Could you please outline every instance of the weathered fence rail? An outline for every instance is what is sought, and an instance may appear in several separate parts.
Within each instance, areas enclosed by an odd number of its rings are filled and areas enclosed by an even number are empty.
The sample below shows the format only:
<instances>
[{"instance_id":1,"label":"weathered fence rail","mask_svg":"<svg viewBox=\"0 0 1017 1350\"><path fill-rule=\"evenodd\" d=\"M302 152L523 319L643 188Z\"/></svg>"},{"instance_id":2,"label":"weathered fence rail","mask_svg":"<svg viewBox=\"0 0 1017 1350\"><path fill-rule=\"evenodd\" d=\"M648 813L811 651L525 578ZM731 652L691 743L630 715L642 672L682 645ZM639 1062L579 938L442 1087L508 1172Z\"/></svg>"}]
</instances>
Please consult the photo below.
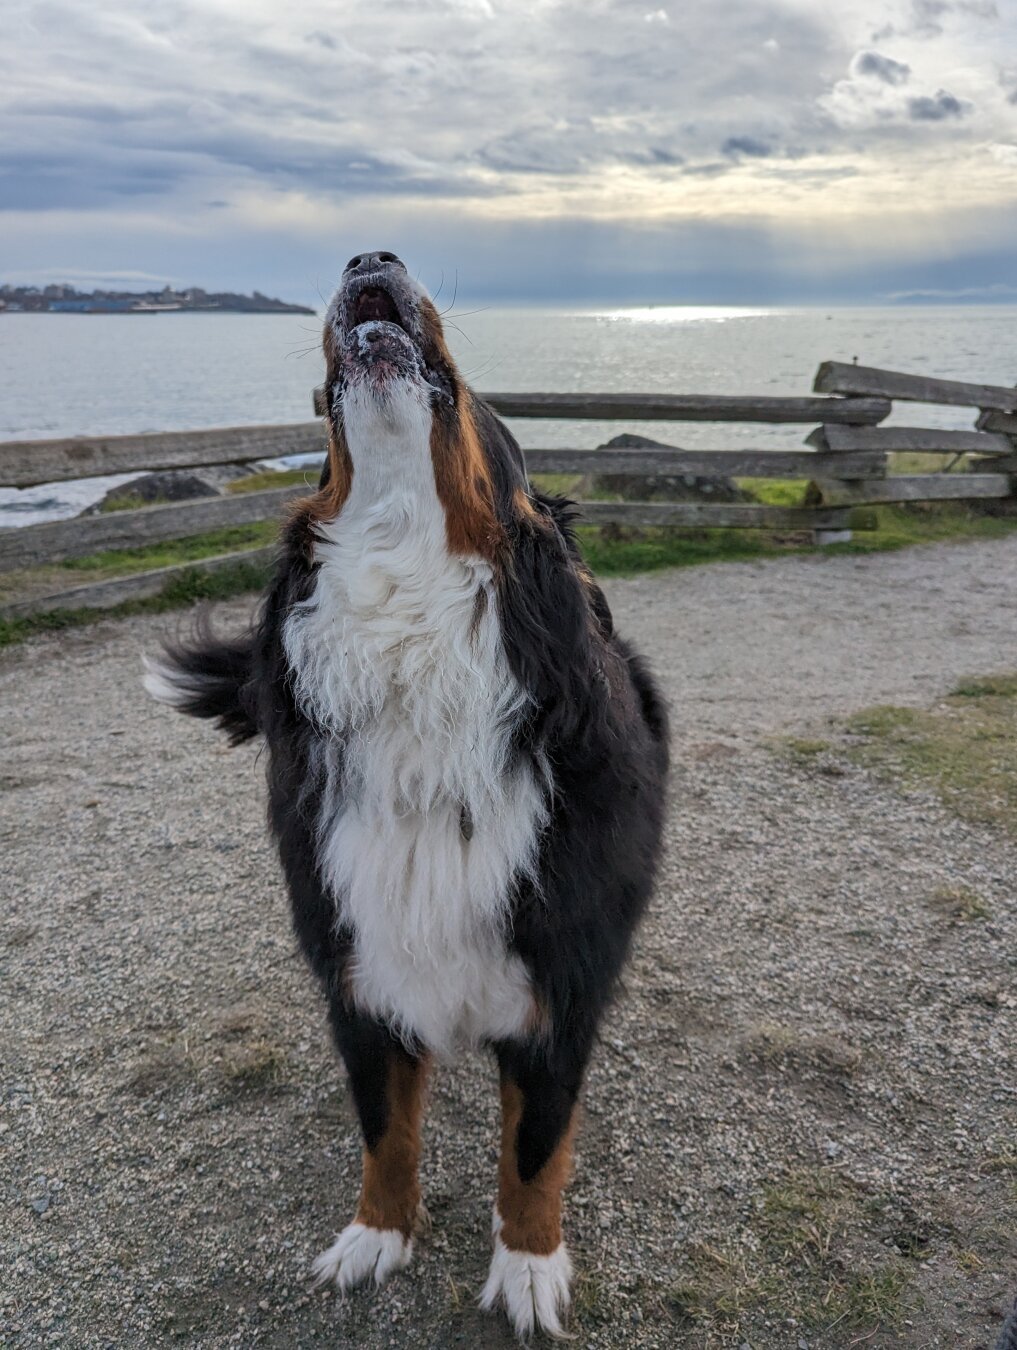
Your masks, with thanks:
<instances>
[{"instance_id":1,"label":"weathered fence rail","mask_svg":"<svg viewBox=\"0 0 1017 1350\"><path fill-rule=\"evenodd\" d=\"M854 512L860 506L894 503L1004 499L1014 496L1017 467L1017 390L830 362L819 367L813 395L798 398L700 395L504 393L482 395L502 417L531 419L813 424L803 449L689 450L669 447L526 450L528 472L644 477L801 478L811 483L807 506L781 507L748 502L670 501L580 501L584 523L693 528L742 528L813 532L818 542L831 542L874 523ZM320 421L277 426L243 427L129 436L68 438L0 444L0 487L19 487L109 474L203 468L304 454L324 454L325 438ZM303 484L82 517L35 526L0 530L0 575L88 556L101 550L130 548L278 518L286 502L308 491ZM211 572L241 564L266 568L273 549L261 547L14 600L0 609L2 618L57 608L101 607L159 593L167 584L194 569ZM882 426L896 400L972 407L978 413L972 430ZM891 456L905 451L947 457L953 472L893 473ZM314 391L315 411L322 411L322 390Z\"/></svg>"}]
</instances>

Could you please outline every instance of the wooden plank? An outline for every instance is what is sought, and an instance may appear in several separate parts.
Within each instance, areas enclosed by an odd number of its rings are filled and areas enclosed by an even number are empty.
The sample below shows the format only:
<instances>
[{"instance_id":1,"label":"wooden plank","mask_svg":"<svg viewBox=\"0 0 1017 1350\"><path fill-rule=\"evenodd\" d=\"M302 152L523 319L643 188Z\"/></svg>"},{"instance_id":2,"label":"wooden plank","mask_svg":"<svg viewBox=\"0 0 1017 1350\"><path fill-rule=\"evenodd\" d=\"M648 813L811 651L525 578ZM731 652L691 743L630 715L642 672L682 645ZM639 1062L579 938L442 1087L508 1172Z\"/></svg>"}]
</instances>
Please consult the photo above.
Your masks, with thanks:
<instances>
[{"instance_id":1,"label":"wooden plank","mask_svg":"<svg viewBox=\"0 0 1017 1350\"><path fill-rule=\"evenodd\" d=\"M184 538L216 529L275 519L285 504L295 497L307 495L310 489L302 484L254 493L233 494L101 515L77 518L21 528L0 529L0 572L84 556L101 550L140 546L167 539Z\"/></svg>"},{"instance_id":2,"label":"wooden plank","mask_svg":"<svg viewBox=\"0 0 1017 1350\"><path fill-rule=\"evenodd\" d=\"M891 403L880 399L824 399L805 396L799 397L627 394L484 393L476 395L503 417L570 419L686 421L745 421L775 423L806 423L820 420L865 425L879 423L891 412ZM324 391L319 387L313 391L313 409L321 415L325 412Z\"/></svg>"},{"instance_id":3,"label":"wooden plank","mask_svg":"<svg viewBox=\"0 0 1017 1350\"><path fill-rule=\"evenodd\" d=\"M608 523L636 526L654 526L708 528L812 529L875 528L875 523L861 523L852 519L850 511L826 508L793 508L758 505L701 503L577 502L583 523L597 526Z\"/></svg>"},{"instance_id":4,"label":"wooden plank","mask_svg":"<svg viewBox=\"0 0 1017 1350\"><path fill-rule=\"evenodd\" d=\"M23 487L48 482L127 472L190 468L325 451L325 436L320 422L271 426L226 427L205 430L108 437L85 437L0 443L0 486Z\"/></svg>"},{"instance_id":5,"label":"wooden plank","mask_svg":"<svg viewBox=\"0 0 1017 1350\"><path fill-rule=\"evenodd\" d=\"M881 451L885 453L911 451L915 452L953 454L1008 455L1014 450L1006 436L993 435L978 431L899 427L861 428L825 424L807 437L805 442L821 450L845 452Z\"/></svg>"},{"instance_id":6,"label":"wooden plank","mask_svg":"<svg viewBox=\"0 0 1017 1350\"><path fill-rule=\"evenodd\" d=\"M190 563L180 564L81 586L20 602L13 602L0 609L0 618L11 619L61 609L108 608L126 601L160 595L169 582L195 572L213 573L241 564L269 568L276 554L275 545L258 549L218 555Z\"/></svg>"},{"instance_id":7,"label":"wooden plank","mask_svg":"<svg viewBox=\"0 0 1017 1350\"><path fill-rule=\"evenodd\" d=\"M620 473L665 475L686 474L708 477L816 477L871 478L885 474L885 456L879 452L837 455L803 451L738 450L731 451L662 449L526 449L524 455L529 473Z\"/></svg>"},{"instance_id":8,"label":"wooden plank","mask_svg":"<svg viewBox=\"0 0 1017 1350\"><path fill-rule=\"evenodd\" d=\"M823 362L818 369L813 388L818 393L869 397L1013 411L1017 410L1017 389L1007 387L932 378L913 374L839 362Z\"/></svg>"},{"instance_id":9,"label":"wooden plank","mask_svg":"<svg viewBox=\"0 0 1017 1350\"><path fill-rule=\"evenodd\" d=\"M986 432L1003 434L1012 438L1017 437L1017 413L1008 413L990 409L981 411L976 423L978 429Z\"/></svg>"},{"instance_id":10,"label":"wooden plank","mask_svg":"<svg viewBox=\"0 0 1017 1350\"><path fill-rule=\"evenodd\" d=\"M534 393L492 393L479 395L501 416L520 418L536 417L591 420L719 421L781 423L804 423L820 421L863 424L876 424L888 416L891 409L887 401L877 399L837 400L806 397L733 396L687 394L679 395L615 393L581 394Z\"/></svg>"},{"instance_id":11,"label":"wooden plank","mask_svg":"<svg viewBox=\"0 0 1017 1350\"><path fill-rule=\"evenodd\" d=\"M868 505L887 503L1005 498L1013 495L1011 478L1004 474L943 473L927 475L895 475L880 479L852 483L820 482L824 504L831 506Z\"/></svg>"}]
</instances>

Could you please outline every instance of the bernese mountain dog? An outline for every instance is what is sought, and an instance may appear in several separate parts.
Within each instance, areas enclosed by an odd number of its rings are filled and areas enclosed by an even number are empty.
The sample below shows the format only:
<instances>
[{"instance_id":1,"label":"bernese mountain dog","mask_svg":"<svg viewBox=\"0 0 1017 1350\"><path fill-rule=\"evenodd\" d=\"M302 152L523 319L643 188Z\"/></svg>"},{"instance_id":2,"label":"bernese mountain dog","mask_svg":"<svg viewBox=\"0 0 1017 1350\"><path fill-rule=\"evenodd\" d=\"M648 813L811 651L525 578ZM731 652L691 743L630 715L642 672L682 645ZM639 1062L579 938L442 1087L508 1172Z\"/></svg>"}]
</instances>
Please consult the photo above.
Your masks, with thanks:
<instances>
[{"instance_id":1,"label":"bernese mountain dog","mask_svg":"<svg viewBox=\"0 0 1017 1350\"><path fill-rule=\"evenodd\" d=\"M538 492L528 481L520 447L491 410L469 390L450 356L435 305L392 252L370 252L351 259L324 321L328 453L317 492L300 502L284 529L276 572L254 627L237 639L223 640L206 628L149 663L146 685L154 697L190 715L214 719L235 743L260 735L267 746L269 816L290 893L296 934L324 994L364 1136L362 1187L355 1217L313 1264L314 1276L345 1291L366 1280L380 1282L409 1263L423 1210L417 1173L428 1063L471 1043L494 1051L500 1071L502 1127L491 1267L480 1303L504 1308L519 1334L564 1335L572 1269L561 1231L561 1197L570 1168L577 1100L595 1038L651 890L660 849L668 750L665 706L643 662L614 631L608 603L581 559L570 525L570 503Z\"/></svg>"}]
</instances>

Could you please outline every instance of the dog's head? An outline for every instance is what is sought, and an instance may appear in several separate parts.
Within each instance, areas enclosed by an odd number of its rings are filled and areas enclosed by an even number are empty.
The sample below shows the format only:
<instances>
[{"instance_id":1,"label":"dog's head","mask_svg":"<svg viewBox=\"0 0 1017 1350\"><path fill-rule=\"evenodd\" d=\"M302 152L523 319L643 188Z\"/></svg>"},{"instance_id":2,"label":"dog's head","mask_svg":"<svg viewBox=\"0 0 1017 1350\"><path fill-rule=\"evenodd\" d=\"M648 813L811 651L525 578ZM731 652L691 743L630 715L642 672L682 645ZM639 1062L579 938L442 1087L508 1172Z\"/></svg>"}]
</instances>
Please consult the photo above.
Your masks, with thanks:
<instances>
[{"instance_id":1,"label":"dog's head","mask_svg":"<svg viewBox=\"0 0 1017 1350\"><path fill-rule=\"evenodd\" d=\"M389 251L361 253L350 260L326 316L323 342L326 362L326 393L328 414L334 430L342 421L342 400L349 387L365 388L382 395L394 379L412 379L426 386L433 397L455 403L459 384L458 374L445 342L439 315L429 296L410 275L401 260Z\"/></svg>"},{"instance_id":2,"label":"dog's head","mask_svg":"<svg viewBox=\"0 0 1017 1350\"><path fill-rule=\"evenodd\" d=\"M460 375L445 342L441 320L432 300L392 252L365 252L350 259L326 315L323 340L326 368L325 399L330 451L318 495L309 506L313 516L337 518L350 493L356 468L350 446L355 418L357 455L371 455L371 447L363 443L371 428L409 406L429 412L429 449L437 493L445 512L449 547L456 552L493 557L501 535L495 497L525 483L521 462L502 466L503 450L485 443L491 435L478 432L477 404ZM495 420L488 410L482 412L486 428Z\"/></svg>"}]
</instances>

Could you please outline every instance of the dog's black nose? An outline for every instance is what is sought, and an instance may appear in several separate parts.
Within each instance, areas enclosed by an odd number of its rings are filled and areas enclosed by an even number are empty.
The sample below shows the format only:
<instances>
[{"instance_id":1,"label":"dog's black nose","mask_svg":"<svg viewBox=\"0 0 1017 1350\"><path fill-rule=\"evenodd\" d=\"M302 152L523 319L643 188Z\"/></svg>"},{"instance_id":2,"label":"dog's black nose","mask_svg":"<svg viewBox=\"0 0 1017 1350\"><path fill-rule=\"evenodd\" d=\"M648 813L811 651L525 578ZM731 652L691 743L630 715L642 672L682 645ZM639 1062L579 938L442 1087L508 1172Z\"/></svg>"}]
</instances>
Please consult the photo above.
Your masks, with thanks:
<instances>
[{"instance_id":1,"label":"dog's black nose","mask_svg":"<svg viewBox=\"0 0 1017 1350\"><path fill-rule=\"evenodd\" d=\"M386 251L363 253L354 257L348 262L345 271L350 272L369 273L386 265L396 265L400 267L404 267L403 263L394 253Z\"/></svg>"}]
</instances>

